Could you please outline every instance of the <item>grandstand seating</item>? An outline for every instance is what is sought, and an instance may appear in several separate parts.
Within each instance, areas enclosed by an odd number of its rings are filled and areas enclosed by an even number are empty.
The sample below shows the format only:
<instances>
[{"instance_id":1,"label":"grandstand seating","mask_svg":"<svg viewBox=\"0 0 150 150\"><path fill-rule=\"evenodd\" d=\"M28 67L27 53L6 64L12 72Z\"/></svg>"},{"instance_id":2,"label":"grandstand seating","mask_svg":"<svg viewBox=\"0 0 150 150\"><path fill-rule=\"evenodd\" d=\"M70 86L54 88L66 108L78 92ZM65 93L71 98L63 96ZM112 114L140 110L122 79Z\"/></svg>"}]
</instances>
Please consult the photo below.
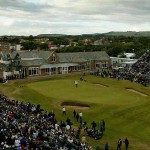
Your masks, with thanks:
<instances>
[{"instance_id":1,"label":"grandstand seating","mask_svg":"<svg viewBox=\"0 0 150 150\"><path fill-rule=\"evenodd\" d=\"M52 112L47 112L40 108L40 105L34 105L30 103L26 103L8 99L7 97L1 94L0 95L0 149L11 150L26 150L24 149L30 150L32 149L37 150L35 149L42 150L57 150L62 148L63 149L68 150L66 149L73 150L92 150L92 149L91 145L90 147L87 142L81 142L79 138L80 134L77 136L78 132L79 134L81 130L81 128L79 128L76 133L74 129L74 128L67 129L66 127L67 123L65 123L62 121L59 123L56 119L56 115ZM104 119L101 123L101 130L100 128L101 133L99 137L98 130L95 130L95 132L92 132L92 137L96 139L98 139L103 136L102 135L104 131L105 127L105 124Z\"/></svg>"},{"instance_id":2,"label":"grandstand seating","mask_svg":"<svg viewBox=\"0 0 150 150\"><path fill-rule=\"evenodd\" d=\"M141 56L136 63L134 63L131 67L130 72L134 74L141 74L145 75L149 73L150 71L150 51L149 50Z\"/></svg>"}]
</instances>

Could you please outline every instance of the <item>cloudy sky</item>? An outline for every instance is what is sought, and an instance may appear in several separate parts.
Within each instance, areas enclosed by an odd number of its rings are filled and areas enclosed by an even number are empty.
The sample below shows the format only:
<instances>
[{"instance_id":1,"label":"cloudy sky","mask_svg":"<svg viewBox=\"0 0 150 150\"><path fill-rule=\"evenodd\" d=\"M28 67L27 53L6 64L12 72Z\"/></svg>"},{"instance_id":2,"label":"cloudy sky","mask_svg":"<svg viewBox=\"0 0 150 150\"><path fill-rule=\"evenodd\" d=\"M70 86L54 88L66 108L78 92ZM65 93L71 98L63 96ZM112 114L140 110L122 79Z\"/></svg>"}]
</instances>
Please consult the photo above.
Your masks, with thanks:
<instances>
[{"instance_id":1,"label":"cloudy sky","mask_svg":"<svg viewBox=\"0 0 150 150\"><path fill-rule=\"evenodd\" d=\"M150 0L0 0L0 35L37 35L43 33L50 34L48 33L57 34L75 34L98 33L102 33L112 31L146 31L150 30Z\"/></svg>"}]
</instances>

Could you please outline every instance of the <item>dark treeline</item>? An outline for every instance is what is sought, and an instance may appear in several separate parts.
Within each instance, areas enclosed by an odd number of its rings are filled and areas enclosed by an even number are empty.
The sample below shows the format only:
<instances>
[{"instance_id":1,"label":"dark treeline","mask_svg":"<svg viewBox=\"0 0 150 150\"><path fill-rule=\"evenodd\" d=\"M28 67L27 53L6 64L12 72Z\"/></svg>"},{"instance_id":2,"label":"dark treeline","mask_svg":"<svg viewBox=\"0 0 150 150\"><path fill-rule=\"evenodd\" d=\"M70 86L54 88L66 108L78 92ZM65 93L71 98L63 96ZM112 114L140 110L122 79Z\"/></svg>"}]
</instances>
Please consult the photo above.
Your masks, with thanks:
<instances>
[{"instance_id":1,"label":"dark treeline","mask_svg":"<svg viewBox=\"0 0 150 150\"><path fill-rule=\"evenodd\" d=\"M105 34L85 34L81 35L58 35L47 37L35 36L29 35L31 36L23 36L19 37L15 36L14 38L10 38L9 36L4 36L0 38L0 42L7 42L12 44L16 44L21 43L23 51L24 50L33 50L37 49L44 50L48 50L48 44L54 44L58 46L59 47L57 50L58 53L63 52L82 52L87 51L85 52L92 51L106 51L110 56L114 56L114 57L120 54L123 56L123 53L126 52L130 53L132 52L136 53L136 57L139 58L144 52L150 48L150 37L139 37L131 36L133 37L121 36L109 36ZM100 39L107 42L101 43L103 44L96 45L92 44L97 40L101 40ZM40 38L45 38L49 39L47 41L42 43L36 39L42 39ZM19 41L23 40L23 42ZM63 45L63 47L60 46Z\"/></svg>"},{"instance_id":2,"label":"dark treeline","mask_svg":"<svg viewBox=\"0 0 150 150\"><path fill-rule=\"evenodd\" d=\"M107 37L92 37L88 39L92 40L90 42L85 44L83 41L85 40L84 36L77 38L76 36L73 40L73 41L78 43L77 44L76 46L65 47L57 50L57 52L69 52L90 51L106 51L110 56L114 56L114 57L118 55L119 54L123 54L124 52L129 53L136 53L136 57L138 58L145 52L150 48L150 37L123 37L125 36L115 37L111 36ZM93 45L93 43L96 39L97 40L102 38L108 41L106 44L100 45Z\"/></svg>"}]
</instances>

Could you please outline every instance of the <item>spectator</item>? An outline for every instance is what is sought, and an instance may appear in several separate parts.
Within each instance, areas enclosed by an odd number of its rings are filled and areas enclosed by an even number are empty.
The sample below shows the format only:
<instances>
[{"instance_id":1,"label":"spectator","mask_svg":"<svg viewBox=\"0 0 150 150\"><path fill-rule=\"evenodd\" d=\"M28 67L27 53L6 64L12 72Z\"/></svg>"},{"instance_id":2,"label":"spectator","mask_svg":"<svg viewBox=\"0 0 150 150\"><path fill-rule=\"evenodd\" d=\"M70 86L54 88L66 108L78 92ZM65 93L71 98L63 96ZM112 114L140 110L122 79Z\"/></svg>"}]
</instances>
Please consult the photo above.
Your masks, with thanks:
<instances>
[{"instance_id":1,"label":"spectator","mask_svg":"<svg viewBox=\"0 0 150 150\"><path fill-rule=\"evenodd\" d=\"M81 139L82 144L83 143L86 143L86 141L87 143L86 138L84 134Z\"/></svg>"},{"instance_id":2,"label":"spectator","mask_svg":"<svg viewBox=\"0 0 150 150\"><path fill-rule=\"evenodd\" d=\"M66 115L66 108L64 106L62 109L62 114L65 115Z\"/></svg>"},{"instance_id":3,"label":"spectator","mask_svg":"<svg viewBox=\"0 0 150 150\"><path fill-rule=\"evenodd\" d=\"M123 140L119 139L117 145L117 150L121 150L122 145L122 141Z\"/></svg>"},{"instance_id":4,"label":"spectator","mask_svg":"<svg viewBox=\"0 0 150 150\"><path fill-rule=\"evenodd\" d=\"M76 89L78 86L78 81L76 79L74 82Z\"/></svg>"},{"instance_id":5,"label":"spectator","mask_svg":"<svg viewBox=\"0 0 150 150\"><path fill-rule=\"evenodd\" d=\"M73 113L75 119L76 116L76 111L74 109Z\"/></svg>"},{"instance_id":6,"label":"spectator","mask_svg":"<svg viewBox=\"0 0 150 150\"><path fill-rule=\"evenodd\" d=\"M105 150L109 150L109 146L107 141L105 145Z\"/></svg>"},{"instance_id":7,"label":"spectator","mask_svg":"<svg viewBox=\"0 0 150 150\"><path fill-rule=\"evenodd\" d=\"M127 138L126 138L124 142L125 142L125 146L126 150L128 150L129 142Z\"/></svg>"},{"instance_id":8,"label":"spectator","mask_svg":"<svg viewBox=\"0 0 150 150\"><path fill-rule=\"evenodd\" d=\"M96 128L96 124L94 120L91 124L92 124L92 128L95 132Z\"/></svg>"},{"instance_id":9,"label":"spectator","mask_svg":"<svg viewBox=\"0 0 150 150\"><path fill-rule=\"evenodd\" d=\"M79 114L80 121L81 120L83 115L81 111Z\"/></svg>"},{"instance_id":10,"label":"spectator","mask_svg":"<svg viewBox=\"0 0 150 150\"><path fill-rule=\"evenodd\" d=\"M79 116L78 112L76 115L76 119L78 123Z\"/></svg>"}]
</instances>

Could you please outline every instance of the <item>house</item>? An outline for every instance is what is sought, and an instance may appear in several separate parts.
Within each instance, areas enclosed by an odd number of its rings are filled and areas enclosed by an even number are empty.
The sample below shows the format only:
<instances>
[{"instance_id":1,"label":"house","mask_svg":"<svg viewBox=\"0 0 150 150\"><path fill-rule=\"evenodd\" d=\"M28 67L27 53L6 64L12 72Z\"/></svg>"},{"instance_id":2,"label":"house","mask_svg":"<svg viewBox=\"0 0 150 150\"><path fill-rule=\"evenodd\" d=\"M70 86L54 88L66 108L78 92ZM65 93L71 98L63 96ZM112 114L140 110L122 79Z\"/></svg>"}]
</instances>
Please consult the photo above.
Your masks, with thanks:
<instances>
[{"instance_id":1,"label":"house","mask_svg":"<svg viewBox=\"0 0 150 150\"><path fill-rule=\"evenodd\" d=\"M133 64L138 60L136 59L125 58L115 57L110 57L111 59L111 63L113 68L118 67L131 67L132 65Z\"/></svg>"},{"instance_id":2,"label":"house","mask_svg":"<svg viewBox=\"0 0 150 150\"><path fill-rule=\"evenodd\" d=\"M117 57L110 57L111 59L112 66L113 68L118 67L129 67L130 68L133 64L137 62L137 59L133 59L135 58L135 53L123 53L123 56L126 56L122 58L122 55L118 55Z\"/></svg>"},{"instance_id":3,"label":"house","mask_svg":"<svg viewBox=\"0 0 150 150\"><path fill-rule=\"evenodd\" d=\"M97 68L109 68L111 64L111 62L110 58L106 52L102 51L98 51L96 52L84 52L68 53L59 53L57 54L59 58L59 61L62 63L76 63L78 66L78 68L73 66L69 67L69 71L83 70L86 69L84 70L89 70L91 71L96 69Z\"/></svg>"},{"instance_id":4,"label":"house","mask_svg":"<svg viewBox=\"0 0 150 150\"><path fill-rule=\"evenodd\" d=\"M3 50L8 51L10 48L10 44L9 43L1 42L0 45L0 50Z\"/></svg>"},{"instance_id":5,"label":"house","mask_svg":"<svg viewBox=\"0 0 150 150\"><path fill-rule=\"evenodd\" d=\"M109 43L108 39L102 38L101 39L94 41L93 45L105 45L109 44Z\"/></svg>"},{"instance_id":6,"label":"house","mask_svg":"<svg viewBox=\"0 0 150 150\"><path fill-rule=\"evenodd\" d=\"M48 44L48 49L53 51L59 48L58 47L56 44L55 44Z\"/></svg>"},{"instance_id":7,"label":"house","mask_svg":"<svg viewBox=\"0 0 150 150\"><path fill-rule=\"evenodd\" d=\"M21 49L21 44L12 44L14 45L10 44L9 46L9 50L11 50L20 51Z\"/></svg>"},{"instance_id":8,"label":"house","mask_svg":"<svg viewBox=\"0 0 150 150\"><path fill-rule=\"evenodd\" d=\"M136 55L134 54L136 53L125 53L123 54L127 57L125 58L134 59Z\"/></svg>"},{"instance_id":9,"label":"house","mask_svg":"<svg viewBox=\"0 0 150 150\"><path fill-rule=\"evenodd\" d=\"M33 40L38 42L42 43L45 43L49 41L49 38L37 38Z\"/></svg>"},{"instance_id":10,"label":"house","mask_svg":"<svg viewBox=\"0 0 150 150\"><path fill-rule=\"evenodd\" d=\"M54 51L36 51L32 50L34 51L16 51L10 52L2 51L0 57L0 63L3 64L3 77L6 78L9 76L22 77L39 76L49 75L58 74L65 74L73 72L85 71L92 71L96 69L104 68L108 68L111 66L111 62L110 58L107 54L107 53L103 51L91 52L86 52L66 53L57 53Z\"/></svg>"},{"instance_id":11,"label":"house","mask_svg":"<svg viewBox=\"0 0 150 150\"><path fill-rule=\"evenodd\" d=\"M21 50L21 45L19 44L13 44L1 42L0 45L0 50L6 51L13 50Z\"/></svg>"}]
</instances>

